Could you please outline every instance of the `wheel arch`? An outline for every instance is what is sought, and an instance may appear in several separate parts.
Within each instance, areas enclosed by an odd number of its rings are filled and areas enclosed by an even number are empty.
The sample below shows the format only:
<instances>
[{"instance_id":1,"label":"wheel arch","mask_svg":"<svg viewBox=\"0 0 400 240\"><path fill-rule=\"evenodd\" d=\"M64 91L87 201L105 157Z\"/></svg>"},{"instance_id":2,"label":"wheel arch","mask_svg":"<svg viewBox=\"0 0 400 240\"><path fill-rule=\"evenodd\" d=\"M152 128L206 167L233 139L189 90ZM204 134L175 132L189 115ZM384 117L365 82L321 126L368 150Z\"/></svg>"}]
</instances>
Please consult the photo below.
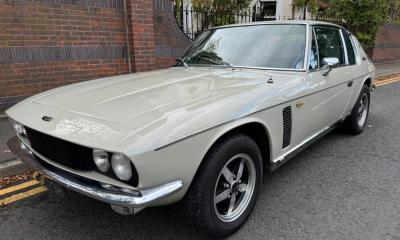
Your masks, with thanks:
<instances>
[{"instance_id":1,"label":"wheel arch","mask_svg":"<svg viewBox=\"0 0 400 240\"><path fill-rule=\"evenodd\" d=\"M371 90L372 87L372 78L371 77L367 77L364 81L363 85L367 85Z\"/></svg>"},{"instance_id":2,"label":"wheel arch","mask_svg":"<svg viewBox=\"0 0 400 240\"><path fill-rule=\"evenodd\" d=\"M271 157L272 143L270 133L267 126L262 122L258 120L253 119L251 120L243 120L230 124L222 129L215 135L214 139L210 144L206 152L203 157L201 162L197 169L193 179L195 179L209 153L215 145L224 139L229 136L237 133L246 135L252 138L256 143L261 151L263 166L264 169L270 169Z\"/></svg>"}]
</instances>

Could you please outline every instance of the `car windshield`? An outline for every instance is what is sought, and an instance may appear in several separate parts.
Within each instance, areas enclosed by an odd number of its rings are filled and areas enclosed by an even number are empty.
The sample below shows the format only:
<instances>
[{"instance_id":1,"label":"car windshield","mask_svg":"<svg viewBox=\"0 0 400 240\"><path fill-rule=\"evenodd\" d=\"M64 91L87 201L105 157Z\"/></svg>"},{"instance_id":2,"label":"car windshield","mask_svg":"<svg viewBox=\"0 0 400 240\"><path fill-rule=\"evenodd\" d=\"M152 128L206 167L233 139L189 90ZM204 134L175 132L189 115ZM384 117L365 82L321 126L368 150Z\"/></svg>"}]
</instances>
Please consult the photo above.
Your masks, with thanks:
<instances>
[{"instance_id":1,"label":"car windshield","mask_svg":"<svg viewBox=\"0 0 400 240\"><path fill-rule=\"evenodd\" d=\"M252 67L286 69L303 69L306 40L306 25L296 24L264 24L266 25L243 26L226 28L212 29L206 31L198 37L184 55L183 59L187 65L219 65L243 67Z\"/></svg>"}]
</instances>

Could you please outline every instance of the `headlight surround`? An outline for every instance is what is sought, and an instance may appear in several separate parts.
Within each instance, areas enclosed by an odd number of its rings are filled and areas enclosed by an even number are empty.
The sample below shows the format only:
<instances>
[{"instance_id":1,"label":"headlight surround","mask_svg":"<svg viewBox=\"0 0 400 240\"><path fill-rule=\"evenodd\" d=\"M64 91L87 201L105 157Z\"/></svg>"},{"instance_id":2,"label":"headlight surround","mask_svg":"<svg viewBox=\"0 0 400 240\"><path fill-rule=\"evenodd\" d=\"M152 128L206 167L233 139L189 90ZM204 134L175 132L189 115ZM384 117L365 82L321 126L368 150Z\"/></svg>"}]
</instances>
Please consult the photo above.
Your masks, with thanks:
<instances>
[{"instance_id":1,"label":"headlight surround","mask_svg":"<svg viewBox=\"0 0 400 240\"><path fill-rule=\"evenodd\" d=\"M10 119L10 122L17 134L25 136L27 135L26 132L25 127L21 124L12 119Z\"/></svg>"},{"instance_id":2,"label":"headlight surround","mask_svg":"<svg viewBox=\"0 0 400 240\"><path fill-rule=\"evenodd\" d=\"M132 177L132 166L129 158L126 156L120 153L114 153L112 156L111 163L114 173L119 179L125 181L129 181Z\"/></svg>"},{"instance_id":3,"label":"headlight surround","mask_svg":"<svg viewBox=\"0 0 400 240\"><path fill-rule=\"evenodd\" d=\"M93 152L93 160L99 171L105 173L109 170L110 164L108 154L106 151L98 149L94 149Z\"/></svg>"}]
</instances>

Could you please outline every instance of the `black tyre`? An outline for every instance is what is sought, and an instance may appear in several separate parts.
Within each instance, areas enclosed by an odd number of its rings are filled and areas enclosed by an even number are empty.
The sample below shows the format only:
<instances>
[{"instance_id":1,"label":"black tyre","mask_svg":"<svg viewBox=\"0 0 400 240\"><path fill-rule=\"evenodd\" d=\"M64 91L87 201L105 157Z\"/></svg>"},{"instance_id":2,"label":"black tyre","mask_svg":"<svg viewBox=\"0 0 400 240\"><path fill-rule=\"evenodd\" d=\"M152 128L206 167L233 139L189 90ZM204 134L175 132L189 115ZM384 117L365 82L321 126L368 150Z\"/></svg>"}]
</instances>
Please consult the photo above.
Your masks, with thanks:
<instances>
[{"instance_id":1,"label":"black tyre","mask_svg":"<svg viewBox=\"0 0 400 240\"><path fill-rule=\"evenodd\" d=\"M353 108L350 116L345 120L344 125L345 129L351 134L356 135L360 134L364 129L368 118L370 105L370 91L368 86L367 85L363 85L362 89L354 107Z\"/></svg>"},{"instance_id":2,"label":"black tyre","mask_svg":"<svg viewBox=\"0 0 400 240\"><path fill-rule=\"evenodd\" d=\"M260 151L254 140L245 135L240 134L236 134L225 138L214 145L204 160L189 190L185 203L187 212L202 233L214 237L225 237L235 231L243 225L251 213L255 205L262 179L262 159Z\"/></svg>"}]
</instances>

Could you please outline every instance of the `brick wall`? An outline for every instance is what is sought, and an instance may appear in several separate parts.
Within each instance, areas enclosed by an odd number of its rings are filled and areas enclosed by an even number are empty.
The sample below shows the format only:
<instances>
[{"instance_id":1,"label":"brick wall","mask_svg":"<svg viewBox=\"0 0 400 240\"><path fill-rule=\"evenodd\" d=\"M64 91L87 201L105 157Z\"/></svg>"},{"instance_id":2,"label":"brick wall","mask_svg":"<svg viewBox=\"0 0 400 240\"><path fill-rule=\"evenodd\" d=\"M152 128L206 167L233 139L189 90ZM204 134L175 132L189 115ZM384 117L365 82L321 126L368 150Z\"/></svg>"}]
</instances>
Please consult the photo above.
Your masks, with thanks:
<instances>
[{"instance_id":1,"label":"brick wall","mask_svg":"<svg viewBox=\"0 0 400 240\"><path fill-rule=\"evenodd\" d=\"M190 42L182 33L177 26L173 13L173 7L171 0L126 0L126 15L124 0L0 0L0 112L29 96L55 87L76 82L132 72L145 71L168 67L174 63L174 59L180 55Z\"/></svg>"},{"instance_id":2,"label":"brick wall","mask_svg":"<svg viewBox=\"0 0 400 240\"><path fill-rule=\"evenodd\" d=\"M154 0L154 23L156 60L159 68L163 68L168 67L175 63L175 58L180 57L192 41L182 33L181 29L179 28L174 15L173 12L174 11L172 1L158 0Z\"/></svg>"},{"instance_id":3,"label":"brick wall","mask_svg":"<svg viewBox=\"0 0 400 240\"><path fill-rule=\"evenodd\" d=\"M4 110L16 102L28 96L59 86L85 80L120 74L128 72L127 50L124 14L122 2L110 0L96 1L50 0L0 0L0 111Z\"/></svg>"},{"instance_id":4,"label":"brick wall","mask_svg":"<svg viewBox=\"0 0 400 240\"><path fill-rule=\"evenodd\" d=\"M396 61L400 61L400 24L385 24L380 26L377 33L375 43L375 47L372 52L372 58L374 62L378 63Z\"/></svg>"}]
</instances>

